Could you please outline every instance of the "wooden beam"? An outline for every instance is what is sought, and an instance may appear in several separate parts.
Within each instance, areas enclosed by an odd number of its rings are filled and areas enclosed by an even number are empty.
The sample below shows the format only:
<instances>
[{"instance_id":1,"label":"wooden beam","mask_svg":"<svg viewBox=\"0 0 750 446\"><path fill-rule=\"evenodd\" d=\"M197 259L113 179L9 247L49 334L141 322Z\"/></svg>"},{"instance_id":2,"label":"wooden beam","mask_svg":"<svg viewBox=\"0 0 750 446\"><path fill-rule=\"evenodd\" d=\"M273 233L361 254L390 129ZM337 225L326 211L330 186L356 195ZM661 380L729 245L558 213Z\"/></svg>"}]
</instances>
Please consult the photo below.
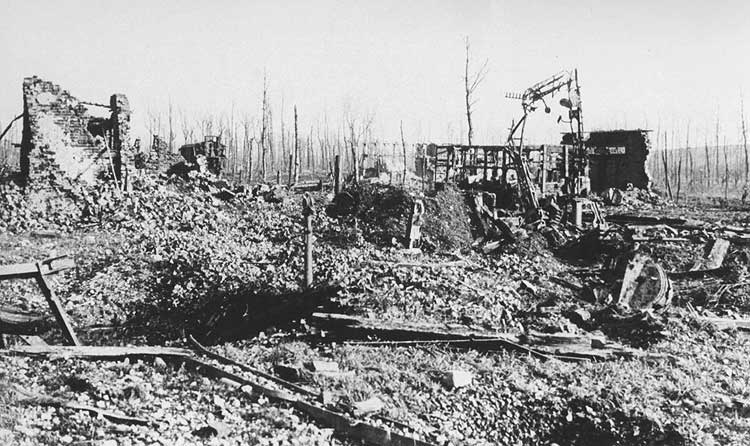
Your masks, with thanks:
<instances>
[{"instance_id":1,"label":"wooden beam","mask_svg":"<svg viewBox=\"0 0 750 446\"><path fill-rule=\"evenodd\" d=\"M18 311L10 308L0 308L0 333L20 335L31 335L45 331L54 325L53 324L50 317L31 313Z\"/></svg>"},{"instance_id":2,"label":"wooden beam","mask_svg":"<svg viewBox=\"0 0 750 446\"><path fill-rule=\"evenodd\" d=\"M23 278L34 278L40 272L44 275L48 275L57 273L66 269L75 268L75 261L67 256L61 256L52 258L39 262L33 263L25 263L9 265L0 265L0 281L3 280Z\"/></svg>"},{"instance_id":3,"label":"wooden beam","mask_svg":"<svg viewBox=\"0 0 750 446\"><path fill-rule=\"evenodd\" d=\"M148 420L128 416L92 406L81 404L77 402L56 397L32 393L18 387L14 386L13 391L22 397L19 402L23 404L32 404L44 406L67 408L75 410L88 412L93 415L104 418L111 422L121 424L147 426L151 424Z\"/></svg>"},{"instance_id":4,"label":"wooden beam","mask_svg":"<svg viewBox=\"0 0 750 446\"><path fill-rule=\"evenodd\" d=\"M163 359L170 358L183 358L191 356L191 351L186 349L170 347L148 346L133 346L129 347L113 346L17 346L7 350L0 352L5 354L29 356L55 356L59 357L92 360L115 360L117 361L127 359L149 359L154 360L157 356Z\"/></svg>"},{"instance_id":5,"label":"wooden beam","mask_svg":"<svg viewBox=\"0 0 750 446\"><path fill-rule=\"evenodd\" d=\"M49 286L46 280L43 272L44 268L41 263L37 263L36 265L38 272L35 277L37 282L51 309L67 340L71 345L78 346L81 344L77 337L63 306Z\"/></svg>"}]
</instances>

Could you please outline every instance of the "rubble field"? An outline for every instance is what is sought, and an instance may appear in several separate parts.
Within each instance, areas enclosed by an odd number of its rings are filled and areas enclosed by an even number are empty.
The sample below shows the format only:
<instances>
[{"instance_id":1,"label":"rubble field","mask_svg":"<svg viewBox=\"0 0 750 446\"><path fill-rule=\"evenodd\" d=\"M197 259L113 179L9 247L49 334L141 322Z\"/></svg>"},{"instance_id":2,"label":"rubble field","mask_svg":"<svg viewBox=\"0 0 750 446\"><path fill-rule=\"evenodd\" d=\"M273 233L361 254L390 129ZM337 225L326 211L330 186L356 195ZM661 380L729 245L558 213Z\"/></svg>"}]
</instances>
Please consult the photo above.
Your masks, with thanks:
<instances>
[{"instance_id":1,"label":"rubble field","mask_svg":"<svg viewBox=\"0 0 750 446\"><path fill-rule=\"evenodd\" d=\"M470 198L454 187L426 197L421 251L405 250L403 240L416 192L376 184L351 187L335 198L329 189L305 192L313 199L314 285L304 286L305 224L301 191L266 185L236 189L199 178L172 178L146 179L128 194L102 183L90 188L62 191L37 203L6 184L0 208L0 265L26 264L67 255L76 265L46 277L83 346L63 349L66 339L36 281L18 277L3 282L0 310L34 316L34 336L5 335L0 364L0 439L3 444L153 445L206 444L305 445L309 444L546 445L740 445L750 443L750 327L749 224L745 204L690 201L675 204L641 191L625 192L620 206L601 205L609 230L564 231L565 243L557 243L533 225L511 227L512 236L479 236ZM661 286L653 303L635 302L650 291ZM635 264L649 274L627 279ZM713 256L726 240L727 251Z\"/></svg>"}]
</instances>

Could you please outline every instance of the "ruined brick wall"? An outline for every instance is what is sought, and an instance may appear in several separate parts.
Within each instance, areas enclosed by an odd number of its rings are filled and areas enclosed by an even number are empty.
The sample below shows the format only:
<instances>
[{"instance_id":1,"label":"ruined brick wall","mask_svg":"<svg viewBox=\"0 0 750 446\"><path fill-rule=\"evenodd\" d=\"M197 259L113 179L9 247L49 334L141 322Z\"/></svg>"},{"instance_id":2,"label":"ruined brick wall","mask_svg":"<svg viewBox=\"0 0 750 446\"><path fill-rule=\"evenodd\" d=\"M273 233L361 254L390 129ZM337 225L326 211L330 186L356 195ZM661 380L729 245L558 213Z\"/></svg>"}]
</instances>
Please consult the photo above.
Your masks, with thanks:
<instances>
[{"instance_id":1,"label":"ruined brick wall","mask_svg":"<svg viewBox=\"0 0 750 446\"><path fill-rule=\"evenodd\" d=\"M92 183L101 176L114 173L119 179L126 179L129 165L132 161L129 142L130 122L130 112L127 100L123 95L113 95L110 104L111 114L110 118L96 118L89 115L87 107L60 86L36 77L25 78L23 85L24 117L20 164L22 176L27 185L43 189L52 184L61 184L69 180Z\"/></svg>"},{"instance_id":2,"label":"ruined brick wall","mask_svg":"<svg viewBox=\"0 0 750 446\"><path fill-rule=\"evenodd\" d=\"M586 143L587 151L589 155L591 187L592 191L599 192L611 187L623 189L630 183L639 188L645 188L649 186L650 180L646 167L646 163L650 148L650 141L646 130L615 130L609 131L591 132Z\"/></svg>"}]
</instances>

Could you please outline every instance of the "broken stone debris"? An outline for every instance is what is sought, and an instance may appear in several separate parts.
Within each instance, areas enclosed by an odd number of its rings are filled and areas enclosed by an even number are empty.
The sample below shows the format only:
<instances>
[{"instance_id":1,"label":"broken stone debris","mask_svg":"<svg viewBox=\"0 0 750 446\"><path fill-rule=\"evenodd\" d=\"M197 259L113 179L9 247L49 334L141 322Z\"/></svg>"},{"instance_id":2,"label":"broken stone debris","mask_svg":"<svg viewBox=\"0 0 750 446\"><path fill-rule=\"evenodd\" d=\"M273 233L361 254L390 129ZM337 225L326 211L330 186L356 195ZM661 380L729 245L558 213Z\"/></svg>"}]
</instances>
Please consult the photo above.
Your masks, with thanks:
<instances>
[{"instance_id":1,"label":"broken stone debris","mask_svg":"<svg viewBox=\"0 0 750 446\"><path fill-rule=\"evenodd\" d=\"M463 370L454 369L456 370L450 370L444 373L443 378L443 382L447 387L452 389L471 385L474 377L473 373Z\"/></svg>"}]
</instances>

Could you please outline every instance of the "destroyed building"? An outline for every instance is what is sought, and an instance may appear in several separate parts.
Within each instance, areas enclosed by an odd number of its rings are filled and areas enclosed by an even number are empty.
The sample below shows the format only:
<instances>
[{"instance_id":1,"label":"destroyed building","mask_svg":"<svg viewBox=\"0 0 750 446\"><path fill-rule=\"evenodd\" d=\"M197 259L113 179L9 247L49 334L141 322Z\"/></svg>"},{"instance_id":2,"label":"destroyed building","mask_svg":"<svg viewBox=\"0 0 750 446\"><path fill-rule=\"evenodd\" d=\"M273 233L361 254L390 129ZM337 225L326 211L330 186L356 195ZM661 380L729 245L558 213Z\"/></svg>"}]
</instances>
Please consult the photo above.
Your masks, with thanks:
<instances>
[{"instance_id":1,"label":"destroyed building","mask_svg":"<svg viewBox=\"0 0 750 446\"><path fill-rule=\"evenodd\" d=\"M79 181L90 184L102 177L114 178L122 185L128 185L128 176L133 160L133 149L130 143L130 109L127 97L121 94L113 94L107 104L80 101L58 85L34 76L23 80L23 126L20 156L21 180L27 186L42 189L52 184L64 181ZM109 111L109 116L99 117L89 114L89 107L99 107Z\"/></svg>"},{"instance_id":2,"label":"destroyed building","mask_svg":"<svg viewBox=\"0 0 750 446\"><path fill-rule=\"evenodd\" d=\"M202 142L183 145L180 149L180 153L188 164L195 167L202 172L209 172L215 175L219 175L224 168L226 163L226 147L221 141L221 136L206 136Z\"/></svg>"},{"instance_id":3,"label":"destroyed building","mask_svg":"<svg viewBox=\"0 0 750 446\"><path fill-rule=\"evenodd\" d=\"M649 130L635 129L633 130L606 130L589 132L588 138L584 141L589 167L589 176L592 192L601 192L609 188L625 189L629 183L638 188L648 188L650 181L646 168L646 163L650 148ZM572 134L564 134L563 139L563 144L571 144Z\"/></svg>"}]
</instances>

